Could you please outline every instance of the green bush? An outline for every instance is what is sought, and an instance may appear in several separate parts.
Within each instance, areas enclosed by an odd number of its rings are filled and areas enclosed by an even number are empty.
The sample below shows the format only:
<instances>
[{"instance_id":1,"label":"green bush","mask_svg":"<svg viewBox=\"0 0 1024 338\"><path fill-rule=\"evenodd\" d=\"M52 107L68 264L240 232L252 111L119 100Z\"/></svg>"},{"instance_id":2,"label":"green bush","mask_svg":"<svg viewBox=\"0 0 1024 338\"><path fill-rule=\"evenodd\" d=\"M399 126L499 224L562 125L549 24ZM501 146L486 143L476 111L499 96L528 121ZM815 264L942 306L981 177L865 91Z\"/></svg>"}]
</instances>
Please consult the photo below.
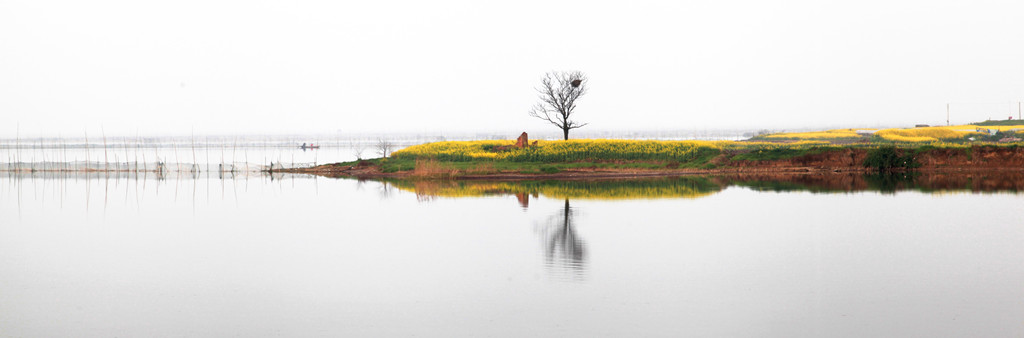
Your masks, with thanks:
<instances>
[{"instance_id":1,"label":"green bush","mask_svg":"<svg viewBox=\"0 0 1024 338\"><path fill-rule=\"evenodd\" d=\"M880 172L887 171L892 171L898 169L906 169L915 168L921 166L915 160L913 154L899 154L902 152L893 146L883 146L869 151L864 162L864 167L874 168Z\"/></svg>"}]
</instances>

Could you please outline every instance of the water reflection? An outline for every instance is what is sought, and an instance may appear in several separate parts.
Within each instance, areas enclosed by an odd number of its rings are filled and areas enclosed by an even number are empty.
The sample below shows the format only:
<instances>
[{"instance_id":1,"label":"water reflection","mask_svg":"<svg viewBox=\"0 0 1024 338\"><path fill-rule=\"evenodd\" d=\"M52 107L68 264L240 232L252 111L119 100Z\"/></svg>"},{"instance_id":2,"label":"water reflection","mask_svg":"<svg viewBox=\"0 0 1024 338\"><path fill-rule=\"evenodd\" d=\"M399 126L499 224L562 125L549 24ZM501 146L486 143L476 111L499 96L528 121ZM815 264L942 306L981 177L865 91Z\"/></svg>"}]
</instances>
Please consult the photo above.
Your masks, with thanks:
<instances>
[{"instance_id":1,"label":"water reflection","mask_svg":"<svg viewBox=\"0 0 1024 338\"><path fill-rule=\"evenodd\" d=\"M1007 175L977 173L957 176L928 174L881 177L857 175L741 175L624 181L474 182L355 181L321 180L318 197L315 177L298 175L220 181L216 175L205 178L128 179L116 176L33 178L0 175L0 283L16 293L0 312L15 315L2 326L14 336L132 335L150 336L196 323L206 327L243 327L253 336L287 326L297 337L337 331L346 336L410 335L406 327L441 327L462 330L449 335L564 335L568 332L622 332L624 326L642 336L666 336L689 332L699 336L805 336L847 331L851 336L1020 336L1024 288L1022 205L1018 196L970 196L976 192L1016 193L1020 182ZM147 324L113 332L97 330L119 322ZM925 191L886 197L874 192L842 195L849 191L906 191ZM933 198L927 193L953 191L961 195ZM643 202L593 200L655 198ZM107 199L111 209L97 218ZM49 318L76 318L55 324ZM91 195L92 212L84 212ZM224 332L199 332L214 337ZM450 199L461 196L498 197Z\"/></svg>"},{"instance_id":2,"label":"water reflection","mask_svg":"<svg viewBox=\"0 0 1024 338\"><path fill-rule=\"evenodd\" d=\"M514 196L519 207L526 209L539 197L561 200L688 199L708 197L730 187L735 187L768 192L785 192L838 193L870 191L886 194L907 191L930 193L1016 193L1024 191L1024 171L986 171L982 172L930 173L905 173L888 175L848 173L820 174L745 174L602 180L554 180L514 181L359 179L355 189L362 190L366 182L373 181L380 199L387 199L405 192L414 194L420 202L441 198L477 197L484 196ZM32 197L45 190L52 193L62 204L69 184L81 184L85 191L85 206L94 204L88 199L94 189L102 194L102 202L107 205L110 195L141 195L151 188L157 196L166 188L172 188L175 202L182 196L204 194L219 193L220 197L237 195L237 189L247 189L249 180L279 183L305 179L316 181L317 176L298 174L243 172L65 172L38 172L3 172L0 176L0 185L7 191L16 192L15 196L21 203L21 186L25 184L42 186L43 190L31 189ZM220 183L212 187L210 181ZM202 188L198 182L206 182Z\"/></svg>"},{"instance_id":3,"label":"water reflection","mask_svg":"<svg viewBox=\"0 0 1024 338\"><path fill-rule=\"evenodd\" d=\"M586 269L586 245L576 230L574 222L574 211L570 206L570 199L564 199L564 208L547 219L544 223L539 226L539 233L541 238L546 267L556 275L573 280L584 280Z\"/></svg>"},{"instance_id":4,"label":"water reflection","mask_svg":"<svg viewBox=\"0 0 1024 338\"><path fill-rule=\"evenodd\" d=\"M805 191L826 193L841 192L873 191L884 193L893 193L901 191L915 191L931 193L1016 193L1024 191L1024 172L1012 171L979 171L973 172L924 173L920 172L883 174L836 174L792 175L734 175L717 177L714 181L724 186L740 186L762 191Z\"/></svg>"},{"instance_id":5,"label":"water reflection","mask_svg":"<svg viewBox=\"0 0 1024 338\"><path fill-rule=\"evenodd\" d=\"M521 193L516 193L515 195L520 206L524 209L530 208L529 207L530 200L531 196L536 199L538 197L536 193L532 194L533 195L523 192L519 192Z\"/></svg>"},{"instance_id":6,"label":"water reflection","mask_svg":"<svg viewBox=\"0 0 1024 338\"><path fill-rule=\"evenodd\" d=\"M200 172L178 171L161 172L139 171L7 171L0 173L0 207L9 202L21 215L22 205L28 202L40 208L52 208L50 202L59 209L81 205L86 212L95 209L105 212L109 206L122 206L138 208L148 199L167 199L168 205L190 202L194 213L198 201L208 202L212 200L234 200L237 206L240 193L248 192L251 181L262 189L274 187L284 190L284 182L290 182L293 188L296 179L311 179L316 192L318 176L275 173L245 172Z\"/></svg>"},{"instance_id":7,"label":"water reflection","mask_svg":"<svg viewBox=\"0 0 1024 338\"><path fill-rule=\"evenodd\" d=\"M1017 193L1024 190L1024 172L1008 171L1000 172L867 174L855 173L805 174L738 174L711 176L692 176L634 179L598 180L483 181L393 180L383 180L392 187L413 193L422 201L445 198L514 195L522 208L529 208L531 197L543 196L554 199L651 199L674 198L700 198L712 195L730 187L741 187L759 191L784 192L805 191L815 193L837 193L867 191L890 193L901 191L916 191L930 193L960 192L965 193Z\"/></svg>"},{"instance_id":8,"label":"water reflection","mask_svg":"<svg viewBox=\"0 0 1024 338\"><path fill-rule=\"evenodd\" d=\"M772 192L844 193L868 191L890 194L902 191L915 191L927 193L1015 193L1024 190L1024 173L1014 172L982 173L921 173L865 174L836 173L826 174L759 174L671 177L647 179L615 180L469 181L411 180L386 180L382 182L382 189L392 188L414 193L419 201L429 201L441 198L455 198L489 196L514 196L519 207L526 209L530 207L531 200L540 197L565 201L562 209L537 224L545 267L553 277L575 281L585 280L587 271L587 246L578 231L575 216L577 211L570 207L571 200L603 199L607 200L630 199L689 199L710 196L730 187L740 187L757 191Z\"/></svg>"},{"instance_id":9,"label":"water reflection","mask_svg":"<svg viewBox=\"0 0 1024 338\"><path fill-rule=\"evenodd\" d=\"M420 200L426 201L441 197L470 197L515 195L521 207L528 207L530 197L544 196L555 199L626 199L649 198L697 198L707 196L724 188L709 177L694 176L662 178L623 180L555 180L527 181L464 181L442 180L399 180L391 179L383 180L398 189L415 193Z\"/></svg>"}]
</instances>

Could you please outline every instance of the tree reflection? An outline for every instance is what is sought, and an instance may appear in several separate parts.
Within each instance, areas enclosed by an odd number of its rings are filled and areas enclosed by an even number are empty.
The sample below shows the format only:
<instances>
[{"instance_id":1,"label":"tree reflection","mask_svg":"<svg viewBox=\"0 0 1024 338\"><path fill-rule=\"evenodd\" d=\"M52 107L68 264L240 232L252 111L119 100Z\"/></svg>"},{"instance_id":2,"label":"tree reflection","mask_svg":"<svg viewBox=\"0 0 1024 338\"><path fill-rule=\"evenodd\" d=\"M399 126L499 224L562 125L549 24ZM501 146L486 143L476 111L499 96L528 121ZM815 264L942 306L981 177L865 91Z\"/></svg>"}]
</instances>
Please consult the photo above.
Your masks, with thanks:
<instances>
[{"instance_id":1,"label":"tree reflection","mask_svg":"<svg viewBox=\"0 0 1024 338\"><path fill-rule=\"evenodd\" d=\"M553 215L542 225L539 232L541 237L546 266L558 273L562 273L567 277L574 279L582 279L586 271L586 246L583 240L578 235L574 226L574 211L570 207L569 199L564 201L564 209Z\"/></svg>"},{"instance_id":2,"label":"tree reflection","mask_svg":"<svg viewBox=\"0 0 1024 338\"><path fill-rule=\"evenodd\" d=\"M381 200L387 199L391 198L394 193L394 187L387 181L380 181L380 185L378 187L378 194Z\"/></svg>"},{"instance_id":3,"label":"tree reflection","mask_svg":"<svg viewBox=\"0 0 1024 338\"><path fill-rule=\"evenodd\" d=\"M913 186L914 186L914 180L917 176L916 173L883 172L883 173L864 174L865 179L871 187L875 188L882 193L893 194L899 190L903 190Z\"/></svg>"}]
</instances>

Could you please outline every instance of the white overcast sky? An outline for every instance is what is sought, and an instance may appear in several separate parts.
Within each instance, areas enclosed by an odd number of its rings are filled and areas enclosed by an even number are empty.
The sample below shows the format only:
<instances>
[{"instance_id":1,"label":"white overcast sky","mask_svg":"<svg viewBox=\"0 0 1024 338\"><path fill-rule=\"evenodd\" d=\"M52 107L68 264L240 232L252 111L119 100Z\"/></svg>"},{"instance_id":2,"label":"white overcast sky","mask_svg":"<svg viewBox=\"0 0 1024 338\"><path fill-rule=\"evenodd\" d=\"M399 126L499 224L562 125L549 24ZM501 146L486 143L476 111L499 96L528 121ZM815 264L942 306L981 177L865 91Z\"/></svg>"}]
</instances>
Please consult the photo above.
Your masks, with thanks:
<instances>
[{"instance_id":1,"label":"white overcast sky","mask_svg":"<svg viewBox=\"0 0 1024 338\"><path fill-rule=\"evenodd\" d=\"M953 102L953 123L1017 115L1017 101L1024 99L1024 1L587 1L86 1L0 1L0 136L13 136L19 125L22 135L73 135L105 129L108 134L266 133L415 131L432 132L515 130L538 131L554 128L528 116L541 75L550 70L581 70L589 75L590 92L579 101L577 116L595 130L777 128L945 123L946 102Z\"/></svg>"}]
</instances>

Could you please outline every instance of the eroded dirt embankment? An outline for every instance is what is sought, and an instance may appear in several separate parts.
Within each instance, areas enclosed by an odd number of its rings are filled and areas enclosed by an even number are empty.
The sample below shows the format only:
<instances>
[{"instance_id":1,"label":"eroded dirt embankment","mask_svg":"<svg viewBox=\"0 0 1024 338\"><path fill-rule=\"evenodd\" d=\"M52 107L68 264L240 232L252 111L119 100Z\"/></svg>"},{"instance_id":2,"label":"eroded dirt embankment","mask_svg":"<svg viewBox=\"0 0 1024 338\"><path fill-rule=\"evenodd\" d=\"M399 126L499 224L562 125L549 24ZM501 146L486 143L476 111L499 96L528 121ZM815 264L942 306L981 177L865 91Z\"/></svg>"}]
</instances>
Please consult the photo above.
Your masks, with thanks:
<instances>
[{"instance_id":1,"label":"eroded dirt embankment","mask_svg":"<svg viewBox=\"0 0 1024 338\"><path fill-rule=\"evenodd\" d=\"M734 154L722 154L711 161L715 169L701 169L579 168L574 168L551 174L536 174L513 172L476 173L472 174L454 172L444 175L433 173L425 175L412 171L385 173L377 166L365 161L355 166L344 166L331 164L308 168L279 170L274 172L304 173L333 177L412 177L470 179L538 179L618 178L707 174L751 174L834 172L866 172L870 170L863 165L869 151L857 147L838 150L783 159L750 161L732 159ZM920 166L915 170L923 172L962 172L967 171L990 172L1011 172L1024 171L1024 147L973 147L969 148L947 148L918 151L913 158ZM902 155L913 150L901 149L897 153ZM860 182L847 182L856 185Z\"/></svg>"},{"instance_id":2,"label":"eroded dirt embankment","mask_svg":"<svg viewBox=\"0 0 1024 338\"><path fill-rule=\"evenodd\" d=\"M865 170L863 163L867 155L867 151L863 149L847 148L847 149L807 155L784 159L756 161L734 161L729 159L729 155L720 156L711 162L720 166L732 168L748 168L754 171L763 171L763 169L809 168L832 171L860 171Z\"/></svg>"},{"instance_id":3,"label":"eroded dirt embankment","mask_svg":"<svg viewBox=\"0 0 1024 338\"><path fill-rule=\"evenodd\" d=\"M960 149L935 149L929 150L915 156L916 161L921 164L923 168L951 168L968 170L973 169L1024 169L1024 148L1018 147L973 147Z\"/></svg>"},{"instance_id":4,"label":"eroded dirt embankment","mask_svg":"<svg viewBox=\"0 0 1024 338\"><path fill-rule=\"evenodd\" d=\"M918 169L923 171L938 170L968 171L975 170L1024 170L1024 148L1018 147L972 147L970 148L951 148L929 149L917 152L914 156L915 162L920 165ZM836 171L856 171L865 169L863 164L868 155L868 149L852 148L785 159L765 161L725 161L720 164L730 167L750 168L755 169L762 168L791 168L808 167ZM901 155L913 151L908 149L900 149L896 152Z\"/></svg>"}]
</instances>

